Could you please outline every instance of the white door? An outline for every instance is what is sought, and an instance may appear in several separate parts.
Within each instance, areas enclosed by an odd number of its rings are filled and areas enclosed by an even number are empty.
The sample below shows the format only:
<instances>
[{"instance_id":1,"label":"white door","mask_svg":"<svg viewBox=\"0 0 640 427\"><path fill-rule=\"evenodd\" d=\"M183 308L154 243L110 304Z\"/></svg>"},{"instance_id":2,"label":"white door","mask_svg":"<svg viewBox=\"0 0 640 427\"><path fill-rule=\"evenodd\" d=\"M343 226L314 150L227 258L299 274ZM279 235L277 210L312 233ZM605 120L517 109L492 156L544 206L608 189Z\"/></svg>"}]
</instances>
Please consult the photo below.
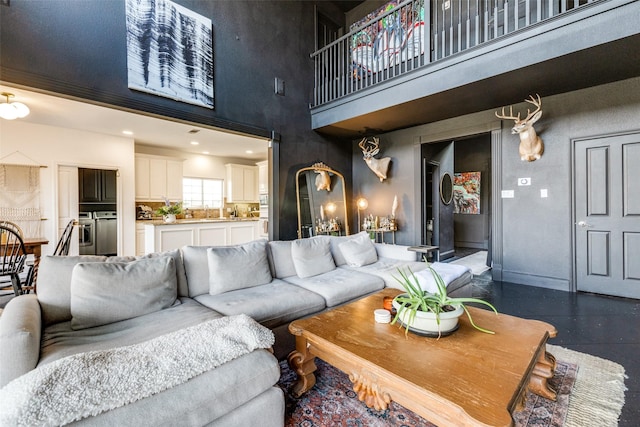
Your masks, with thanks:
<instances>
[{"instance_id":1,"label":"white door","mask_svg":"<svg viewBox=\"0 0 640 427\"><path fill-rule=\"evenodd\" d=\"M640 204L640 134L628 134L576 141L574 154L575 210L575 257L577 290L640 299Z\"/></svg>"},{"instance_id":2,"label":"white door","mask_svg":"<svg viewBox=\"0 0 640 427\"><path fill-rule=\"evenodd\" d=\"M79 193L78 178L78 168L70 166L60 166L58 170L58 218L56 242L60 237L69 221L74 220L78 220ZM71 239L71 243L69 255L78 255L79 251L78 238L78 227L74 227ZM51 247L55 248L55 244Z\"/></svg>"}]
</instances>

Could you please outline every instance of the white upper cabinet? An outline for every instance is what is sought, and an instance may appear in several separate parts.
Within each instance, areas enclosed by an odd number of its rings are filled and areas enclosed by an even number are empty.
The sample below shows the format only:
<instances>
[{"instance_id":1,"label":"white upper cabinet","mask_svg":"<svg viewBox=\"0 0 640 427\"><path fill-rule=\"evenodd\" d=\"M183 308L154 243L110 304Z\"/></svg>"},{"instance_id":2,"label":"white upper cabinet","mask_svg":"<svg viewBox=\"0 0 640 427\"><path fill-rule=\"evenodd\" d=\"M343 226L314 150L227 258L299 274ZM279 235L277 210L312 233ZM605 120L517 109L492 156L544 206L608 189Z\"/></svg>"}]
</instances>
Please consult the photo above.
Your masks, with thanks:
<instances>
[{"instance_id":1,"label":"white upper cabinet","mask_svg":"<svg viewBox=\"0 0 640 427\"><path fill-rule=\"evenodd\" d=\"M258 187L257 178L258 168L254 166L231 164L226 164L226 200L228 203L243 202L249 202L253 203L258 201Z\"/></svg>"},{"instance_id":2,"label":"white upper cabinet","mask_svg":"<svg viewBox=\"0 0 640 427\"><path fill-rule=\"evenodd\" d=\"M256 164L258 168L258 194L268 194L268 161L257 162Z\"/></svg>"},{"instance_id":3,"label":"white upper cabinet","mask_svg":"<svg viewBox=\"0 0 640 427\"><path fill-rule=\"evenodd\" d=\"M182 200L182 191L183 161L178 159L157 157L157 156L136 155L135 161L136 193L136 200L153 201L163 201L165 197L174 202Z\"/></svg>"}]
</instances>

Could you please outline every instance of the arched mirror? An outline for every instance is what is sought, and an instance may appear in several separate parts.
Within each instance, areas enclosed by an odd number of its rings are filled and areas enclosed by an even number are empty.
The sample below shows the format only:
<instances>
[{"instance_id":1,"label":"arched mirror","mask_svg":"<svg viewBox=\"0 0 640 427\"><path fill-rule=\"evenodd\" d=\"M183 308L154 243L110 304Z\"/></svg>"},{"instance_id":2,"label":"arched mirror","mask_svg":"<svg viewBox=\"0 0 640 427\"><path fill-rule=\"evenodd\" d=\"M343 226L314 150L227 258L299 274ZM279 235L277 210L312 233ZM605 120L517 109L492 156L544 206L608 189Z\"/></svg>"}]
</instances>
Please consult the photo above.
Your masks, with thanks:
<instances>
[{"instance_id":1,"label":"arched mirror","mask_svg":"<svg viewBox=\"0 0 640 427\"><path fill-rule=\"evenodd\" d=\"M440 193L440 197L443 204L448 205L451 203L453 195L453 180L451 175L449 172L445 172L442 176L440 182L440 187L439 189Z\"/></svg>"},{"instance_id":2,"label":"arched mirror","mask_svg":"<svg viewBox=\"0 0 640 427\"><path fill-rule=\"evenodd\" d=\"M320 162L308 167L300 169L296 174L296 187L298 222L298 238L310 237L317 235L349 235L348 223L345 184L343 175Z\"/></svg>"}]
</instances>

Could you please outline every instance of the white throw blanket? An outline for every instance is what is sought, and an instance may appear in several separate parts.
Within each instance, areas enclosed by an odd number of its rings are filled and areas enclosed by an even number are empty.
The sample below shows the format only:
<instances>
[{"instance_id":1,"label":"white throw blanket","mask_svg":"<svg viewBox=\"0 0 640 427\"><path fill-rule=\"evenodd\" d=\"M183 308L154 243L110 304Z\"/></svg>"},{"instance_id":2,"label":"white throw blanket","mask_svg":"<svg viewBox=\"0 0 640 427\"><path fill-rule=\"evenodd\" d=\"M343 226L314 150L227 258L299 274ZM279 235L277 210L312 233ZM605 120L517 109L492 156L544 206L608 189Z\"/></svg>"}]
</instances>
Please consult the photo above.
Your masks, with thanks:
<instances>
[{"instance_id":1,"label":"white throw blanket","mask_svg":"<svg viewBox=\"0 0 640 427\"><path fill-rule=\"evenodd\" d=\"M447 286L456 279L462 276L466 272L471 270L469 268L461 265L446 263L435 262L430 265L442 278L444 282ZM415 273L422 290L432 293L437 293L437 286L431 270L428 269Z\"/></svg>"},{"instance_id":2,"label":"white throw blanket","mask_svg":"<svg viewBox=\"0 0 640 427\"><path fill-rule=\"evenodd\" d=\"M11 426L36 425L43 426L62 425L126 405L186 382L194 377L259 348L270 348L274 343L273 333L246 315L238 315L215 319L138 344L109 350L87 352L69 356L39 367L12 381L0 390L0 426Z\"/></svg>"}]
</instances>

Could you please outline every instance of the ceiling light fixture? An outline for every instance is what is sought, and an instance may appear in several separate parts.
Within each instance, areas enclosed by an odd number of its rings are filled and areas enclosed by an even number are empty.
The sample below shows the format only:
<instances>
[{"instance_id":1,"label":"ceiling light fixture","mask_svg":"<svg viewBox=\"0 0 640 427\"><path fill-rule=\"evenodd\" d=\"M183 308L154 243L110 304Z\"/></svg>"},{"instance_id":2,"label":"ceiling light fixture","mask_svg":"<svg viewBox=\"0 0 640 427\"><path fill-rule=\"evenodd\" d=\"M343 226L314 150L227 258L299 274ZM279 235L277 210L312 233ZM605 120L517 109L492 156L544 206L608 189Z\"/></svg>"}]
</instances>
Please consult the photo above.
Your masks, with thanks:
<instances>
[{"instance_id":1,"label":"ceiling light fixture","mask_svg":"<svg viewBox=\"0 0 640 427\"><path fill-rule=\"evenodd\" d=\"M19 102L10 102L10 97L14 97L13 93L3 92L0 94L6 98L6 103L0 104L0 117L1 117L7 120L13 120L17 118L24 118L30 113L30 109L24 104Z\"/></svg>"},{"instance_id":2,"label":"ceiling light fixture","mask_svg":"<svg viewBox=\"0 0 640 427\"><path fill-rule=\"evenodd\" d=\"M190 144L193 145L199 145L199 142L197 141L191 141Z\"/></svg>"},{"instance_id":3,"label":"ceiling light fixture","mask_svg":"<svg viewBox=\"0 0 640 427\"><path fill-rule=\"evenodd\" d=\"M253 154L253 151L251 150L246 150L245 153L248 154Z\"/></svg>"},{"instance_id":4,"label":"ceiling light fixture","mask_svg":"<svg viewBox=\"0 0 640 427\"><path fill-rule=\"evenodd\" d=\"M124 130L121 132L125 135L133 135L133 132L129 130Z\"/></svg>"}]
</instances>

